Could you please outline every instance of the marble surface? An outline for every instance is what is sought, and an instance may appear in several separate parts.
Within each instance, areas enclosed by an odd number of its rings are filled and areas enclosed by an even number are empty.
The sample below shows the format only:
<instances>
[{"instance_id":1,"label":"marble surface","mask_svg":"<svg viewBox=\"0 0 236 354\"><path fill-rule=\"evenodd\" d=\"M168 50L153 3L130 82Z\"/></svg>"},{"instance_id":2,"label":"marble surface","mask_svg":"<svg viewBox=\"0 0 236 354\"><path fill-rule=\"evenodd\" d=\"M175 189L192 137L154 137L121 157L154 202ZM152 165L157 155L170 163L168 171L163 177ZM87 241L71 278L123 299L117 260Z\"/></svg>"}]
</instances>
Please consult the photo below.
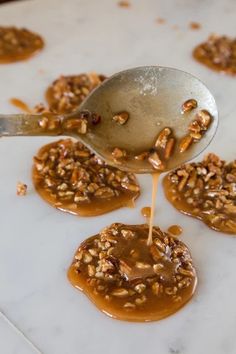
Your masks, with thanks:
<instances>
[{"instance_id":1,"label":"marble surface","mask_svg":"<svg viewBox=\"0 0 236 354\"><path fill-rule=\"evenodd\" d=\"M63 214L45 204L34 192L30 178L32 157L41 145L52 140L48 138L13 138L0 139L0 308L28 339L32 345L0 316L0 354L28 354L40 352L44 354L75 354L79 353L140 354L147 350L151 354L236 354L235 334L236 318L235 296L236 288L235 268L236 264L236 239L210 230L198 221L179 214L166 202L160 187L155 222L165 229L172 223L181 224L184 229L183 240L190 246L199 276L199 284L196 294L190 303L175 315L159 322L147 324L124 323L110 319L98 311L82 294L71 287L66 278L66 272L76 248L81 241L112 222L138 223L142 222L139 211L142 206L149 204L151 195L149 176L139 176L143 192L134 210L123 209L100 217L85 219ZM216 98L220 114L220 125L216 137L208 149L227 159L235 158L236 105L235 101L236 79L217 74L194 62L191 57L191 48L213 32L235 36L235 24L236 2L232 0L165 0L131 0L131 8L119 8L116 0L36 0L8 4L0 7L0 24L25 26L42 34L47 44L44 52L27 62L0 66L0 111L5 114L18 111L7 102L12 97L18 97L33 105L43 100L44 88L60 74L70 74L93 70L109 75L117 71L134 66L153 64L175 67L191 72L205 82ZM18 180L28 183L30 193L25 197L16 197L16 184ZM197 31L189 30L189 24L192 20L202 23L202 28ZM154 20L158 17L166 19L166 23L161 25Z\"/></svg>"},{"instance_id":2,"label":"marble surface","mask_svg":"<svg viewBox=\"0 0 236 354\"><path fill-rule=\"evenodd\" d=\"M27 339L21 331L1 313L0 314L0 347L1 353L8 354L33 354L40 353L38 349Z\"/></svg>"}]
</instances>

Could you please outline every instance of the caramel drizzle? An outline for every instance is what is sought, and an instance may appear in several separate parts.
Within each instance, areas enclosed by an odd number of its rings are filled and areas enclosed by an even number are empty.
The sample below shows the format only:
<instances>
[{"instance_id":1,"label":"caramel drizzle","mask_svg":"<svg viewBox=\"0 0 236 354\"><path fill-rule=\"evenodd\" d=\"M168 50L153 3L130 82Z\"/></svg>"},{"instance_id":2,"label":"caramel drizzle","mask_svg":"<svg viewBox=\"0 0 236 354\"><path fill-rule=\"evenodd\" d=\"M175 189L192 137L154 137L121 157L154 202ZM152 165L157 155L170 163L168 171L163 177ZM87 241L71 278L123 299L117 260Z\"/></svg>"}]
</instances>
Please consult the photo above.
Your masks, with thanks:
<instances>
[{"instance_id":1,"label":"caramel drizzle","mask_svg":"<svg viewBox=\"0 0 236 354\"><path fill-rule=\"evenodd\" d=\"M158 181L160 174L160 173L155 172L157 173L152 174L152 198L151 209L151 213L149 221L149 232L147 241L147 245L150 246L152 243L153 242L152 237L153 225L155 210L156 203L157 189Z\"/></svg>"},{"instance_id":2,"label":"caramel drizzle","mask_svg":"<svg viewBox=\"0 0 236 354\"><path fill-rule=\"evenodd\" d=\"M32 113L32 109L30 109L30 108L26 103L21 100L17 98L12 98L9 100L10 104L11 104L16 107L22 111L30 114Z\"/></svg>"}]
</instances>

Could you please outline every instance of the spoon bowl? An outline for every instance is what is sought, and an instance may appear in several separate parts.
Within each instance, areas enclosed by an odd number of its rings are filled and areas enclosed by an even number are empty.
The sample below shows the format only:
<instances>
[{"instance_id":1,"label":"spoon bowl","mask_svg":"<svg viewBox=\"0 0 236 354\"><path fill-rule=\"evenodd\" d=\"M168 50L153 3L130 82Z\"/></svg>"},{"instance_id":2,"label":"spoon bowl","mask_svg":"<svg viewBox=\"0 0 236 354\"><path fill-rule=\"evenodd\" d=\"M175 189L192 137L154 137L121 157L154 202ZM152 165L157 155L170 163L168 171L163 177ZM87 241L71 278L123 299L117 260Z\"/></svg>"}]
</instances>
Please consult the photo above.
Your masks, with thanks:
<instances>
[{"instance_id":1,"label":"spoon bowl","mask_svg":"<svg viewBox=\"0 0 236 354\"><path fill-rule=\"evenodd\" d=\"M167 170L172 169L194 158L206 148L214 137L218 124L218 113L214 98L209 90L199 79L188 73L176 69L156 66L146 66L126 70L118 73L106 80L87 97L80 107L80 110L96 111L102 118L102 124L98 125L82 138L85 143L110 164L125 170L138 173L153 173L153 166L147 161L138 161L134 159L125 159L120 163L114 160L111 155L111 151L116 147L127 150L133 155L138 155L144 151L148 151L153 147L159 132L166 127L170 127L174 132L175 136L178 140L187 133L189 123L193 120L196 110L181 115L181 105L187 100L193 98L197 100L198 104L197 110L206 109L212 115L213 119L209 128L198 143L192 145L189 150L181 154L176 151L168 163ZM116 113L124 111L129 112L129 119L125 125L119 125L111 119Z\"/></svg>"},{"instance_id":2,"label":"spoon bowl","mask_svg":"<svg viewBox=\"0 0 236 354\"><path fill-rule=\"evenodd\" d=\"M80 140L89 148L109 164L124 170L137 173L153 173L155 170L148 160L138 160L133 157L145 151L152 149L159 133L166 127L171 128L176 139L179 140L187 134L189 125L198 110L206 109L211 115L212 119L210 127L199 141L193 144L187 151L180 154L176 148L166 166L165 171L171 170L195 157L203 151L214 137L218 124L218 113L214 98L208 89L200 80L188 73L176 69L157 66L144 66L130 69L117 73L106 80L98 87L91 92L76 111L71 114L63 116L55 115L60 123L59 128L48 130L43 130L39 123L39 115L30 115L0 116L0 136L29 135L65 135L74 137ZM96 125L90 125L86 134L80 134L64 130L65 122L74 118L78 118L82 111L96 112L101 118L101 122ZM192 97L199 103L197 108L185 114L181 114L181 107L184 102ZM120 125L112 119L118 112L128 112L129 118L125 125ZM128 158L120 160L113 157L112 152L116 148L128 151Z\"/></svg>"}]
</instances>

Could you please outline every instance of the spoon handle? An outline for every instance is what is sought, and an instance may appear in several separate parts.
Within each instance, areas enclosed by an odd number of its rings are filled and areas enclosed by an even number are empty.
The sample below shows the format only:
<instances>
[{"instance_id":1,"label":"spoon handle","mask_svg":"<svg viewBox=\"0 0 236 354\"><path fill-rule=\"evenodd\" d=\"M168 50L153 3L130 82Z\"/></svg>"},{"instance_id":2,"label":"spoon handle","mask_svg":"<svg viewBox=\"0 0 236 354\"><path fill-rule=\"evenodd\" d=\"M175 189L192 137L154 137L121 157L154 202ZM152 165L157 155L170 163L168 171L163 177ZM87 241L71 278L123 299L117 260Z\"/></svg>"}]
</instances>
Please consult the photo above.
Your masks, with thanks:
<instances>
[{"instance_id":1,"label":"spoon handle","mask_svg":"<svg viewBox=\"0 0 236 354\"><path fill-rule=\"evenodd\" d=\"M46 115L17 114L15 115L0 115L0 137L7 136L54 136L63 134L62 128L60 124L63 118L62 116L55 116L51 117ZM47 125L47 129L45 129L45 125Z\"/></svg>"}]
</instances>

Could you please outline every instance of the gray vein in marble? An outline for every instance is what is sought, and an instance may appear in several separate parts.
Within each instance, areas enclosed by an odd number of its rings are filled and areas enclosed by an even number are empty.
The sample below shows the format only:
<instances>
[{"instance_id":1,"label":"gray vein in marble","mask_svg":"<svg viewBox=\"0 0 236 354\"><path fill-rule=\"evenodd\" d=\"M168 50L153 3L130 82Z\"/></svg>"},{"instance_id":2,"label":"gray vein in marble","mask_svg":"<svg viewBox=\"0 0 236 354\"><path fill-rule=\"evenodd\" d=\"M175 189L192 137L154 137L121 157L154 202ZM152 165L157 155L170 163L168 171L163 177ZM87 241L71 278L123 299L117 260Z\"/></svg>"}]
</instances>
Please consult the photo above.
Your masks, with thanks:
<instances>
[{"instance_id":1,"label":"gray vein in marble","mask_svg":"<svg viewBox=\"0 0 236 354\"><path fill-rule=\"evenodd\" d=\"M30 345L30 346L35 352L35 353L39 354L43 354L43 353L26 335L22 330L18 327L5 315L3 311L0 310L0 318L4 319L9 326L14 330L17 335L23 338L26 343Z\"/></svg>"}]
</instances>

